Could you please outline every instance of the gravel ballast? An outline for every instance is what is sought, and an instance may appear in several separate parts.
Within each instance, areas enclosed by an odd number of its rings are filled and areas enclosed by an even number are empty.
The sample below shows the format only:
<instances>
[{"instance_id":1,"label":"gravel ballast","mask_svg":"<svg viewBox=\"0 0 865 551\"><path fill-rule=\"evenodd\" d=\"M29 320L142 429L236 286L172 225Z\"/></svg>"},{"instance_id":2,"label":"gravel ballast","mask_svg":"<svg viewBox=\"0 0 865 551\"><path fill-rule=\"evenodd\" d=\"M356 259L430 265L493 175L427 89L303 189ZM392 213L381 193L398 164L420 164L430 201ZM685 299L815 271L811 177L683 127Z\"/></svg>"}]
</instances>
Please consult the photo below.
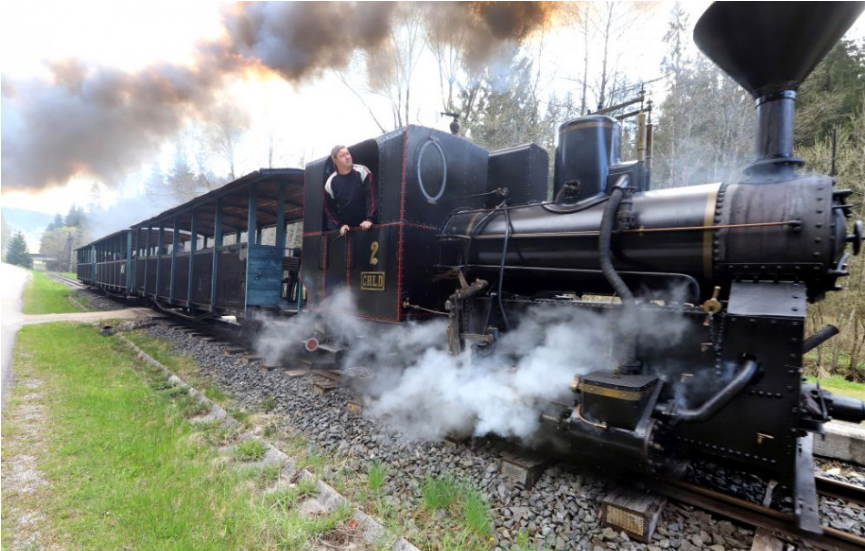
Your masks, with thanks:
<instances>
[{"instance_id":1,"label":"gravel ballast","mask_svg":"<svg viewBox=\"0 0 865 551\"><path fill-rule=\"evenodd\" d=\"M372 460L382 461L389 475L383 490L391 504L404 511L418 509L422 502L420 489L427 476L451 475L469 481L489 501L494 527L494 549L510 549L521 531L527 531L533 542L545 542L549 548L589 550L602 549L668 549L720 551L751 548L753 529L739 526L688 506L671 503L665 508L652 542L647 546L609 528L601 528L599 518L601 500L617 485L613 478L560 464L547 469L537 484L530 490L504 476L499 469L499 459L515 446L496 439L478 439L467 444L444 442L410 442L394 431L348 410L346 404L353 397L345 387L319 396L308 377L287 377L282 369L265 370L255 361L247 361L236 355L226 355L224 345L193 337L171 323L161 322L143 330L150 336L173 340L176 353L194 357L202 373L233 394L239 406L255 411L263 401L273 399L277 416L285 429L300 431L314 446L347 458L347 467L364 477ZM865 511L836 505L824 499L820 507L851 532L861 535ZM738 484L749 498L763 495L764 490L749 475L733 474L739 479L715 481L721 485ZM861 474L848 470L856 477L865 479Z\"/></svg>"}]
</instances>

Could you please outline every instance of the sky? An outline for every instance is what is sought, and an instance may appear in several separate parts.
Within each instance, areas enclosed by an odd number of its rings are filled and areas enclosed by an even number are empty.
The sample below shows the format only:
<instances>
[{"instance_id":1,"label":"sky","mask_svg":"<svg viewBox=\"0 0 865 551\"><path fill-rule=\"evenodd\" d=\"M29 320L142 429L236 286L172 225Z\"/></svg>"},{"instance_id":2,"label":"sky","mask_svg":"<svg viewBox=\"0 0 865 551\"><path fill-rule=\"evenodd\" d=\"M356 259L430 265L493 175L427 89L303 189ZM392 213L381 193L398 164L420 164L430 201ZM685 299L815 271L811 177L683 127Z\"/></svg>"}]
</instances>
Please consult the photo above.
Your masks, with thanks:
<instances>
[{"instance_id":1,"label":"sky","mask_svg":"<svg viewBox=\"0 0 865 551\"><path fill-rule=\"evenodd\" d=\"M207 117L205 105L221 101L240 106L249 116L251 126L238 157L238 176L266 165L267 135L276 136L275 166L297 166L325 155L334 143L353 143L382 134L366 107L333 70L314 68L345 64L344 73L376 116L390 125L389 105L383 97L368 92L364 68L355 52L367 47L369 36L376 35L387 6L323 6L326 21L354 21L363 32L328 35L333 25L299 24L290 40L345 40L341 50L312 51L302 62L273 44L266 25L292 27L295 19L280 20L277 11L208 2L6 2L0 5L0 71L3 81L2 140L4 175L36 174L41 183L23 188L2 181L2 205L49 213L66 213L71 205L84 206L96 202L108 206L123 199L140 195L152 170L169 166L184 120ZM665 46L662 39L672 3L650 3L626 43L618 45L621 65L647 81L658 77ZM555 25L544 33L529 32L524 45L527 51L538 51L543 43L541 88L548 94L575 87L579 41L574 29ZM441 116L437 71L428 51L422 56L413 87L416 123L446 130L450 119ZM111 94L119 90L139 98L134 115L109 119L58 96L57 91L81 86L81 74L100 77L84 81L91 95L105 94L104 103L114 101ZM91 161L97 170L83 170L74 150L68 158L53 154L63 148L53 144L71 136L80 150L100 150L99 158ZM150 99L166 92L165 81L171 80L173 95L179 87L189 96L163 105ZM685 2L692 26L709 2ZM35 114L12 108L10 99L39 98L29 104ZM223 50L203 61L204 44L219 44ZM31 152L28 164L8 160L22 150ZM865 36L862 17L850 34ZM650 93L663 95L663 84L650 88ZM245 12L231 21L225 16Z\"/></svg>"}]
</instances>

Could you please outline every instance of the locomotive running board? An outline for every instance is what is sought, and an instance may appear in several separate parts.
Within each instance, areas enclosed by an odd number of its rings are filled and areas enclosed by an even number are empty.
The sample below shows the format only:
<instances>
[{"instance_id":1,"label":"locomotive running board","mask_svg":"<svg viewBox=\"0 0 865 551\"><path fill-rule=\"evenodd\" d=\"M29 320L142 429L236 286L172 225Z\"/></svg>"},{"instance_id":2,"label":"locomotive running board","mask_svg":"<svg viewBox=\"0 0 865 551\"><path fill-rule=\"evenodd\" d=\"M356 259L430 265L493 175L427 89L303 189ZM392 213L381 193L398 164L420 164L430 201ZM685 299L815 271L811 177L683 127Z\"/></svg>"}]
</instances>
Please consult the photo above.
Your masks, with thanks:
<instances>
[{"instance_id":1,"label":"locomotive running board","mask_svg":"<svg viewBox=\"0 0 865 551\"><path fill-rule=\"evenodd\" d=\"M823 533L819 518L819 504L814 473L813 448L813 433L807 433L807 435L798 439L798 444L794 493L794 504L799 528L804 531L819 535Z\"/></svg>"}]
</instances>

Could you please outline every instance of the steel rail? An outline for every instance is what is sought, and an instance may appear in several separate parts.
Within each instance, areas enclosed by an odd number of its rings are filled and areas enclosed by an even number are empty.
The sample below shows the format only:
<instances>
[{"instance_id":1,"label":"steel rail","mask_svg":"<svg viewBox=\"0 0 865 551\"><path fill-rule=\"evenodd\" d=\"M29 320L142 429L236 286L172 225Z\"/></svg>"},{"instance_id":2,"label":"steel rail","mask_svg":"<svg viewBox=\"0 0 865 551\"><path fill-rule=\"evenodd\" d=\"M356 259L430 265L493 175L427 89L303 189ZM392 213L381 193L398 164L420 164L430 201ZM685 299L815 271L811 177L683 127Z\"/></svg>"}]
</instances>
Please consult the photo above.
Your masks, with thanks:
<instances>
[{"instance_id":1,"label":"steel rail","mask_svg":"<svg viewBox=\"0 0 865 551\"><path fill-rule=\"evenodd\" d=\"M823 534L813 534L801 531L794 516L712 490L700 487L680 481L667 479L654 479L646 482L652 489L670 498L767 531L773 536L785 541L827 551L861 551L865 546L865 538L823 525Z\"/></svg>"},{"instance_id":2,"label":"steel rail","mask_svg":"<svg viewBox=\"0 0 865 551\"><path fill-rule=\"evenodd\" d=\"M52 272L45 272L48 277L74 288L80 288L82 289L86 287L85 285L78 281Z\"/></svg>"},{"instance_id":3,"label":"steel rail","mask_svg":"<svg viewBox=\"0 0 865 551\"><path fill-rule=\"evenodd\" d=\"M865 487L859 486L817 475L815 477L818 494L829 497L859 504L865 506Z\"/></svg>"}]
</instances>

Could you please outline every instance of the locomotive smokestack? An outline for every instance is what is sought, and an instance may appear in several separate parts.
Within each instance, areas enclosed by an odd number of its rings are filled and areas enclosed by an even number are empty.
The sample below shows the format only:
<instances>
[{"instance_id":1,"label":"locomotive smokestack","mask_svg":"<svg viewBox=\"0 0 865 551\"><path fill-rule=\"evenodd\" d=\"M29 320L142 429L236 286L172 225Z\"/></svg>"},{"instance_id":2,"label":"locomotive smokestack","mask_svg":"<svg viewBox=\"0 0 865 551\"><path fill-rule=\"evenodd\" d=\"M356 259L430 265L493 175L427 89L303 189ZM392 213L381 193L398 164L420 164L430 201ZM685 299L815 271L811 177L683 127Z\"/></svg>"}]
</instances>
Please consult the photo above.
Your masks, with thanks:
<instances>
[{"instance_id":1,"label":"locomotive smokestack","mask_svg":"<svg viewBox=\"0 0 865 551\"><path fill-rule=\"evenodd\" d=\"M854 22L865 6L859 2L716 2L706 11L695 26L694 39L698 47L723 70L755 98L757 115L757 160L748 167L748 172L765 172L788 171L804 162L793 156L793 124L796 93L799 86Z\"/></svg>"}]
</instances>

